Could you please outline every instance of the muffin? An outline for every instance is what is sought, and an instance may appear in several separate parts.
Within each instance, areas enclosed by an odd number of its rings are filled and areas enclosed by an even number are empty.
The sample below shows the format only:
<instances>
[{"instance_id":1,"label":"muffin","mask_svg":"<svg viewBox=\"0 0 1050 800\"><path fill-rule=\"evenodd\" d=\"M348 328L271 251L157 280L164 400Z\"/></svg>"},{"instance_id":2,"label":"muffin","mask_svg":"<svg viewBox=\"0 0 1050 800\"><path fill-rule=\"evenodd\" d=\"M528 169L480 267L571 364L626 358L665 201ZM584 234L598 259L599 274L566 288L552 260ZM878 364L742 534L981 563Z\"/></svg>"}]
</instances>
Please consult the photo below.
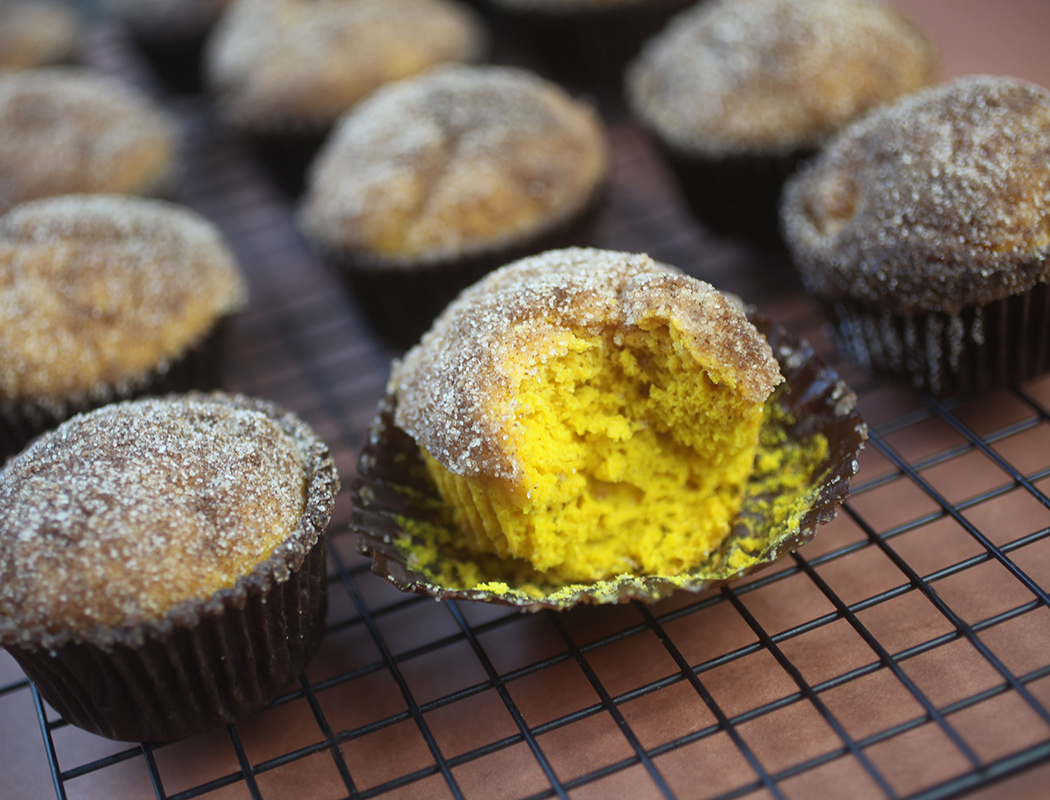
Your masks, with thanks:
<instances>
[{"instance_id":1,"label":"muffin","mask_svg":"<svg viewBox=\"0 0 1050 800\"><path fill-rule=\"evenodd\" d=\"M676 178L692 211L713 231L779 249L777 205L784 178L845 124L873 108L937 81L940 61L926 38L896 11L872 0L710 0L676 17L660 35L650 41L627 71L626 92L630 110L653 135Z\"/></svg>"},{"instance_id":2,"label":"muffin","mask_svg":"<svg viewBox=\"0 0 1050 800\"><path fill-rule=\"evenodd\" d=\"M67 4L45 0L0 0L0 70L19 70L74 62L79 54L80 36L80 25L75 13Z\"/></svg>"},{"instance_id":3,"label":"muffin","mask_svg":"<svg viewBox=\"0 0 1050 800\"><path fill-rule=\"evenodd\" d=\"M174 120L138 91L112 78L78 67L50 67L0 75L0 214L23 202L52 195L93 192L153 195L165 194L173 186L179 167L179 133Z\"/></svg>"},{"instance_id":4,"label":"muffin","mask_svg":"<svg viewBox=\"0 0 1050 800\"><path fill-rule=\"evenodd\" d=\"M598 90L611 89L618 92L623 68L636 54L646 40L657 33L673 15L694 4L697 0L476 0L478 4L487 8L495 26L504 29L508 38L517 42L560 80L574 86L584 86Z\"/></svg>"},{"instance_id":5,"label":"muffin","mask_svg":"<svg viewBox=\"0 0 1050 800\"><path fill-rule=\"evenodd\" d=\"M610 172L604 130L594 110L549 82L529 72L508 67L448 66L382 88L343 118L311 168L300 219L304 234L343 276L376 330L392 345L403 348L415 342L437 314L465 285L513 258L562 244L577 243L588 234L587 223L593 220Z\"/></svg>"},{"instance_id":6,"label":"muffin","mask_svg":"<svg viewBox=\"0 0 1050 800\"><path fill-rule=\"evenodd\" d=\"M201 89L201 60L204 43L209 32L231 0L102 0L102 7L114 18L120 21L150 65L167 88L180 92L192 92Z\"/></svg>"},{"instance_id":7,"label":"muffin","mask_svg":"<svg viewBox=\"0 0 1050 800\"><path fill-rule=\"evenodd\" d=\"M246 285L238 266L215 226L193 211L163 201L110 195L70 195L25 203L0 218L0 455L20 449L33 436L76 411L137 393L214 387L217 383L224 320L246 305Z\"/></svg>"},{"instance_id":8,"label":"muffin","mask_svg":"<svg viewBox=\"0 0 1050 800\"><path fill-rule=\"evenodd\" d=\"M406 586L395 569L391 579L406 588L531 605L658 596L671 588L692 588L751 568L800 543L794 537L824 484L847 484L862 434L851 393L836 379L809 393L810 398L836 396L834 416L850 421L833 443L811 417L789 437L787 430L799 421L774 398L785 377L767 337L752 323L737 300L644 255L569 248L529 257L497 270L461 294L391 372L388 405L358 466L363 479L355 491L355 528L364 534L364 550L421 574ZM821 464L847 439L851 442L845 474L829 480ZM802 369L812 370L812 358L797 346L782 347L793 382ZM448 525L434 524L427 506L448 511ZM766 525L775 517L779 533L772 537Z\"/></svg>"},{"instance_id":9,"label":"muffin","mask_svg":"<svg viewBox=\"0 0 1050 800\"><path fill-rule=\"evenodd\" d=\"M206 48L205 79L222 119L254 144L282 187L294 195L300 192L304 169L339 116L381 85L419 73L434 64L449 62L474 62L481 59L488 48L488 35L475 12L454 0L235 0L216 28Z\"/></svg>"},{"instance_id":10,"label":"muffin","mask_svg":"<svg viewBox=\"0 0 1050 800\"><path fill-rule=\"evenodd\" d=\"M323 633L326 590L326 533L339 483L328 449L300 419L268 403L239 396L189 394L120 402L73 418L35 442L0 471L0 640L51 705L70 723L109 738L132 741L170 741L233 722L266 704L295 680L317 648Z\"/></svg>"},{"instance_id":11,"label":"muffin","mask_svg":"<svg viewBox=\"0 0 1050 800\"><path fill-rule=\"evenodd\" d=\"M806 286L824 302L834 320L839 347L854 363L938 394L969 393L1022 381L1050 370L1050 288L1050 91L1009 77L966 76L919 93L872 114L843 131L810 166L787 183L782 208L785 238Z\"/></svg>"}]
</instances>

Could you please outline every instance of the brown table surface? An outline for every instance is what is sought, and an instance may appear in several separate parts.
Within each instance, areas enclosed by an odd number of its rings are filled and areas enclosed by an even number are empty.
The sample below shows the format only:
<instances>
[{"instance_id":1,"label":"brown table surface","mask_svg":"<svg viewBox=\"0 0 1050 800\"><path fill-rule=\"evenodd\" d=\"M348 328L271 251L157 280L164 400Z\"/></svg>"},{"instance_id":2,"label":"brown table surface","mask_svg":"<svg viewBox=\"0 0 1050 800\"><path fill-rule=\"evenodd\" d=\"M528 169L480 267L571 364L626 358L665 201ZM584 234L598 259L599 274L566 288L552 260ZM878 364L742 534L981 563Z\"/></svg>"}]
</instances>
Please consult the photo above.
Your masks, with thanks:
<instances>
[{"instance_id":1,"label":"brown table surface","mask_svg":"<svg viewBox=\"0 0 1050 800\"><path fill-rule=\"evenodd\" d=\"M301 681L272 706L229 729L156 748L110 742L72 728L44 708L42 726L33 691L8 655L0 651L0 798L74 798L544 798L873 798L918 797L1043 798L1050 791L1050 378L982 397L939 401L852 370L835 355L818 310L779 263L740 244L715 239L685 213L667 174L634 124L614 108L606 108L615 162L615 183L594 244L647 252L741 295L825 354L857 392L872 434L846 508L798 554L729 589L663 601L528 615L499 607L402 595L373 574L346 529L350 508L345 489L338 502L332 531L329 635ZM235 324L226 387L270 398L302 414L332 446L345 486L354 479L356 457L385 381L390 357L324 268L308 253L294 229L294 203L277 191L248 152L216 126L207 97L167 94L117 28L102 24L89 35L90 61L155 93L186 124L188 166L177 198L205 213L223 229L251 277L253 305ZM949 76L973 72L1012 74L1050 87L1050 7L1045 0L896 0L940 47Z\"/></svg>"}]
</instances>

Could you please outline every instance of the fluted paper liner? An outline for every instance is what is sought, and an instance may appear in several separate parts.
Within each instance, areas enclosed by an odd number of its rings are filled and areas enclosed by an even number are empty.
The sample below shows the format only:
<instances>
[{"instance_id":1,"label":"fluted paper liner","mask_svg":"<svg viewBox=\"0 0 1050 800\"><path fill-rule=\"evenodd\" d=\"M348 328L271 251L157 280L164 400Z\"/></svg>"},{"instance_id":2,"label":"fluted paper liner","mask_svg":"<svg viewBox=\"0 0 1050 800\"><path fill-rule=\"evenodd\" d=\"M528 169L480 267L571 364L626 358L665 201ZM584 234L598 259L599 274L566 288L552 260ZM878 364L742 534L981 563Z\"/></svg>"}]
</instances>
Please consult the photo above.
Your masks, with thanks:
<instances>
[{"instance_id":1,"label":"fluted paper liner","mask_svg":"<svg viewBox=\"0 0 1050 800\"><path fill-rule=\"evenodd\" d=\"M957 313L930 311L901 315L871 309L858 302L845 300L827 304L835 327L835 338L841 352L858 366L941 396L976 393L1013 385L1050 372L1050 284L1038 283L1028 291L980 306L968 307Z\"/></svg>"},{"instance_id":2,"label":"fluted paper liner","mask_svg":"<svg viewBox=\"0 0 1050 800\"><path fill-rule=\"evenodd\" d=\"M659 599L677 589L699 591L731 582L767 565L810 541L819 525L830 520L847 495L867 429L856 407L856 398L831 367L807 345L774 323L753 315L751 320L768 339L786 380L769 400L755 472L748 484L743 505L730 536L707 560L689 571L674 575L623 575L589 584L553 584L524 564L471 550L464 535L457 531L424 466L415 442L393 424L393 397L385 398L359 462L359 476L352 489L353 510L350 527L360 535L359 549L373 558L373 570L402 590L440 598L488 601L534 610L545 608L565 609L582 602L601 603Z\"/></svg>"}]
</instances>

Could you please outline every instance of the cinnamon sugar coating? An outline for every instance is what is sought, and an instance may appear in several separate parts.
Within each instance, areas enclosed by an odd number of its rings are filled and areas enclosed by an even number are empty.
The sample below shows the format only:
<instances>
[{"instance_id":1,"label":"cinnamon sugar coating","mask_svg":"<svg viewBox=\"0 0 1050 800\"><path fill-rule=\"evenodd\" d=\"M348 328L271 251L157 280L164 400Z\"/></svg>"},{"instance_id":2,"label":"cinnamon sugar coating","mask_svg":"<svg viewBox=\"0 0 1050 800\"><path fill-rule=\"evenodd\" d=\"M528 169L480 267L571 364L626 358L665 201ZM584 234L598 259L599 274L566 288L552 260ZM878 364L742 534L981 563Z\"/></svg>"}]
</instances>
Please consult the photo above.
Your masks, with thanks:
<instances>
[{"instance_id":1,"label":"cinnamon sugar coating","mask_svg":"<svg viewBox=\"0 0 1050 800\"><path fill-rule=\"evenodd\" d=\"M21 202L53 195L81 192L105 192L135 194L156 194L164 192L172 182L178 167L178 130L173 120L144 96L118 80L78 67L50 67L0 75L0 213Z\"/></svg>"},{"instance_id":2,"label":"cinnamon sugar coating","mask_svg":"<svg viewBox=\"0 0 1050 800\"><path fill-rule=\"evenodd\" d=\"M813 148L845 123L873 107L934 82L940 76L939 60L925 37L893 9L871 0L708 0L678 15L662 33L649 42L627 72L627 93L631 110L668 145L687 154L714 156L750 153L784 153Z\"/></svg>"},{"instance_id":3,"label":"cinnamon sugar coating","mask_svg":"<svg viewBox=\"0 0 1050 800\"><path fill-rule=\"evenodd\" d=\"M487 34L474 12L456 0L240 0L220 19L208 43L204 67L209 87L217 96L219 110L233 127L257 133L324 130L341 114L383 83L408 77L438 63L479 61L489 46Z\"/></svg>"},{"instance_id":4,"label":"cinnamon sugar coating","mask_svg":"<svg viewBox=\"0 0 1050 800\"><path fill-rule=\"evenodd\" d=\"M238 396L193 394L113 404L72 418L9 461L0 473L0 642L91 638L97 626L122 627L156 624L180 604L203 601L296 551L300 560L319 535L308 520L330 514L338 482L326 449L301 420L264 402ZM270 571L269 580L286 580L287 564Z\"/></svg>"},{"instance_id":5,"label":"cinnamon sugar coating","mask_svg":"<svg viewBox=\"0 0 1050 800\"><path fill-rule=\"evenodd\" d=\"M739 305L707 284L642 255L571 247L526 258L497 270L463 292L436 321L433 327L393 370L390 384L397 397L395 422L448 471L461 476L490 476L515 481L523 470L514 453L505 451L503 428L513 418L512 365L523 350L535 351L538 345L549 345L552 358L561 334L574 331L625 333L662 324L673 325L683 333L694 356L722 381L734 386L752 402L761 403L782 378L767 342L748 321Z\"/></svg>"},{"instance_id":6,"label":"cinnamon sugar coating","mask_svg":"<svg viewBox=\"0 0 1050 800\"><path fill-rule=\"evenodd\" d=\"M213 225L195 212L163 201L112 195L69 195L26 203L0 218L0 401L64 402L92 394L100 385L117 386L159 369L203 339L221 317L241 308L246 303L246 285L234 258Z\"/></svg>"},{"instance_id":7,"label":"cinnamon sugar coating","mask_svg":"<svg viewBox=\"0 0 1050 800\"><path fill-rule=\"evenodd\" d=\"M1050 278L1050 91L1009 77L968 76L924 91L874 113L841 133L811 166L788 183L782 206L785 237L810 289L828 298L850 296L873 306L905 314L924 309L954 313L967 306L980 305L1014 295Z\"/></svg>"},{"instance_id":8,"label":"cinnamon sugar coating","mask_svg":"<svg viewBox=\"0 0 1050 800\"><path fill-rule=\"evenodd\" d=\"M313 168L301 220L309 237L324 248L383 263L434 261L511 244L556 228L591 207L608 174L608 157L603 130L594 109L575 101L558 86L523 70L498 67L446 66L382 88L343 118Z\"/></svg>"}]
</instances>

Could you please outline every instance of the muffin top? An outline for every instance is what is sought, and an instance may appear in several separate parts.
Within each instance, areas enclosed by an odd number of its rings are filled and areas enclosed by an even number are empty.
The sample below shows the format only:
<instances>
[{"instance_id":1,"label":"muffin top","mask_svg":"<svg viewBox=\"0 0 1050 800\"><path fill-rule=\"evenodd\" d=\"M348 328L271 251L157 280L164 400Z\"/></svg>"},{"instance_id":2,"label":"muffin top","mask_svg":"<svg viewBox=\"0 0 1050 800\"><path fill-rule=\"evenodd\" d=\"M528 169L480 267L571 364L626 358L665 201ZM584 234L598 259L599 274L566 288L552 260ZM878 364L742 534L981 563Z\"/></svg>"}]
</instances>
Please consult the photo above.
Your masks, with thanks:
<instances>
[{"instance_id":1,"label":"muffin top","mask_svg":"<svg viewBox=\"0 0 1050 800\"><path fill-rule=\"evenodd\" d=\"M60 404L92 394L98 385L117 386L157 369L195 344L213 327L218 317L241 307L246 301L246 286L236 263L214 226L195 212L160 200L108 195L70 195L23 204L0 218L0 400Z\"/></svg>"},{"instance_id":2,"label":"muffin top","mask_svg":"<svg viewBox=\"0 0 1050 800\"><path fill-rule=\"evenodd\" d=\"M924 36L895 11L872 0L708 0L680 14L642 52L627 70L626 87L631 110L669 146L689 154L720 156L758 153L783 154L815 148L830 134L866 110L936 81L939 74L939 60Z\"/></svg>"},{"instance_id":3,"label":"muffin top","mask_svg":"<svg viewBox=\"0 0 1050 800\"><path fill-rule=\"evenodd\" d=\"M508 244L553 229L591 204L606 180L608 161L604 132L594 110L572 99L558 86L525 71L505 67L447 66L382 88L341 120L311 170L301 223L310 239L324 247L382 263L433 261Z\"/></svg>"},{"instance_id":4,"label":"muffin top","mask_svg":"<svg viewBox=\"0 0 1050 800\"><path fill-rule=\"evenodd\" d=\"M781 209L786 240L809 288L831 298L850 296L902 314L921 309L953 313L966 306L991 302L1030 288L1050 274L1050 91L1009 77L967 76L910 96L855 123L832 141L818 159L787 183Z\"/></svg>"},{"instance_id":5,"label":"muffin top","mask_svg":"<svg viewBox=\"0 0 1050 800\"><path fill-rule=\"evenodd\" d=\"M177 129L172 119L134 89L114 79L78 67L51 67L0 75L0 213L21 202L47 196L78 192L107 192L151 195L166 189L177 169Z\"/></svg>"},{"instance_id":6,"label":"muffin top","mask_svg":"<svg viewBox=\"0 0 1050 800\"><path fill-rule=\"evenodd\" d=\"M235 0L212 34L205 57L205 72L210 89L216 94L220 112L233 127L257 133L325 130L338 116L383 83L413 75L434 64L451 61L470 62L479 60L487 49L487 34L475 13L455 0Z\"/></svg>"},{"instance_id":7,"label":"muffin top","mask_svg":"<svg viewBox=\"0 0 1050 800\"><path fill-rule=\"evenodd\" d=\"M76 14L67 5L49 0L0 0L0 69L13 69L18 70L68 62L76 56L79 46L80 29Z\"/></svg>"},{"instance_id":8,"label":"muffin top","mask_svg":"<svg viewBox=\"0 0 1050 800\"><path fill-rule=\"evenodd\" d=\"M207 599L287 557L300 560L320 536L310 519L313 514L329 515L338 483L327 450L303 422L269 404L238 396L193 394L118 403L76 416L34 442L0 470L0 634L2 644L40 636L81 638L97 626L124 627L156 622L182 603ZM271 580L286 580L289 563L269 573Z\"/></svg>"},{"instance_id":9,"label":"muffin top","mask_svg":"<svg viewBox=\"0 0 1050 800\"><path fill-rule=\"evenodd\" d=\"M517 481L523 468L503 446L502 428L514 417L513 375L523 351L542 359L544 346L554 355L565 330L628 332L673 324L682 334L692 355L714 379L735 388L751 401L761 403L782 378L768 343L747 319L740 305L705 283L642 255L571 247L521 259L490 274L463 292L438 318L429 332L394 366L390 385L396 397L395 423L449 471L462 476L482 475Z\"/></svg>"}]
</instances>

